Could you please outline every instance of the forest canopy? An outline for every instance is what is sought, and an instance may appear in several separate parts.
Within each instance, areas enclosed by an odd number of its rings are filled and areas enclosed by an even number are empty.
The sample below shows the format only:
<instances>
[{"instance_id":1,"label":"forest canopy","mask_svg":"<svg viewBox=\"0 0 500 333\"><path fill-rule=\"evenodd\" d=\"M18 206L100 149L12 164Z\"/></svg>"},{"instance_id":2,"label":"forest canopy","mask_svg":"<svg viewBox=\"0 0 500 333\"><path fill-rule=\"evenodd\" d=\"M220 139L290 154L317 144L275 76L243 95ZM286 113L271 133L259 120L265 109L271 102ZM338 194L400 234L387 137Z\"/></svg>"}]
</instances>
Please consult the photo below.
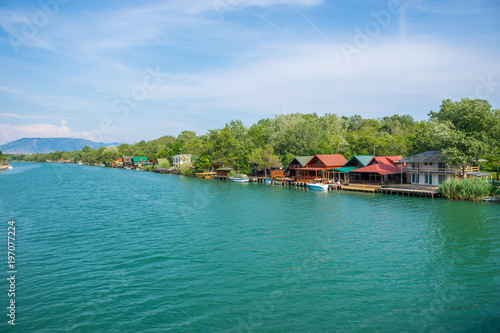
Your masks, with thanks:
<instances>
[{"instance_id":1,"label":"forest canopy","mask_svg":"<svg viewBox=\"0 0 500 333\"><path fill-rule=\"evenodd\" d=\"M430 111L428 120L417 121L411 115L397 115L374 119L366 119L358 115L347 117L334 114L327 114L320 116L315 113L305 114L283 114L268 118L262 119L248 127L239 120L232 120L219 129L209 130L206 134L200 135L192 131L184 131L176 137L167 135L151 141L141 141L133 145L123 144L117 147L102 147L98 149L84 148L78 151L28 155L9 155L13 160L38 161L68 159L75 161L85 160L91 163L102 163L109 165L115 158L123 156L145 156L149 159L165 158L169 159L178 154L193 154L198 170L208 169L212 162L222 162L226 166L238 166L241 171L249 173L251 168L260 163L279 160L285 167L294 156L304 156L320 154L342 154L348 159L355 155L398 155L407 156L430 150L440 150L447 161L455 166L462 166L480 158L488 160L491 167L495 167L500 159L500 110L492 108L487 100L465 98L459 101L444 100L438 112Z\"/></svg>"}]
</instances>

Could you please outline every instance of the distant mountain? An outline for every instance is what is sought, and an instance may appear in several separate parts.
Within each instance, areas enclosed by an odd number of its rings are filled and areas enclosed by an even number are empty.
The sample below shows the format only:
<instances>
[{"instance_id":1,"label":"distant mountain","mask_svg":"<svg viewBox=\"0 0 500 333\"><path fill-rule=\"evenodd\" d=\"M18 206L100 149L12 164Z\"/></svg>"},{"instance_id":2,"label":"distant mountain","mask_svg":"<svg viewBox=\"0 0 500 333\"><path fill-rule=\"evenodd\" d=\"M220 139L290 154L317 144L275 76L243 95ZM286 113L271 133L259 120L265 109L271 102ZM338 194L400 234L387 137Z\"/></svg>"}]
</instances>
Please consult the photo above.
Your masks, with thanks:
<instances>
[{"instance_id":1,"label":"distant mountain","mask_svg":"<svg viewBox=\"0 0 500 333\"><path fill-rule=\"evenodd\" d=\"M79 150L86 146L96 149L100 148L102 146L108 146L112 145L117 146L122 143L109 143L95 142L83 139L65 138L24 138L22 139L16 140L0 146L0 150L4 154L23 154L48 153L58 151L74 151Z\"/></svg>"}]
</instances>

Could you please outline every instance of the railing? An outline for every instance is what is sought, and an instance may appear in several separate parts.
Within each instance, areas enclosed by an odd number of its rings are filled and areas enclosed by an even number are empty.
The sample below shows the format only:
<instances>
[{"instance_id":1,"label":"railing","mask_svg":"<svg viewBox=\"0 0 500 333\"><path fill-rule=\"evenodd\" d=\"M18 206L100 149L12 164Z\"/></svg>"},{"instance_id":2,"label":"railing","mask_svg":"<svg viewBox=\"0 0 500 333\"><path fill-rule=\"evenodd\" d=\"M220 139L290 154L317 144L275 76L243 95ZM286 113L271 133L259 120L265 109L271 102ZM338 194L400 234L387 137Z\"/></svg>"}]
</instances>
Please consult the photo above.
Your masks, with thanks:
<instances>
[{"instance_id":1,"label":"railing","mask_svg":"<svg viewBox=\"0 0 500 333\"><path fill-rule=\"evenodd\" d=\"M313 180L317 179L321 179L321 176L318 175L318 177L312 176L297 176L295 177L296 181L304 182L305 181Z\"/></svg>"},{"instance_id":2,"label":"railing","mask_svg":"<svg viewBox=\"0 0 500 333\"><path fill-rule=\"evenodd\" d=\"M403 167L403 172L422 173L430 173L434 174L438 173L445 174L461 174L463 169L459 168L454 168L452 167L448 168L426 167L416 167L408 166L404 168ZM465 169L465 173L473 172L477 172L479 171L479 167L466 167Z\"/></svg>"}]
</instances>

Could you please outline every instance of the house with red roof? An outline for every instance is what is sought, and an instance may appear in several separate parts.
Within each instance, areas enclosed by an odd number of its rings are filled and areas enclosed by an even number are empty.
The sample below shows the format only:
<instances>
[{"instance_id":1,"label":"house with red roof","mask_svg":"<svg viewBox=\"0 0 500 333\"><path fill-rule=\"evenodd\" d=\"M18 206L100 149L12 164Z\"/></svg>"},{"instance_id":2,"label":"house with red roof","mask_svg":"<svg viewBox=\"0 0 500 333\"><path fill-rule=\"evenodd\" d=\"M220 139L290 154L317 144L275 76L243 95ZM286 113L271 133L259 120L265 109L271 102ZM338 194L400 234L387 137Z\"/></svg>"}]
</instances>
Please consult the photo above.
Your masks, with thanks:
<instances>
[{"instance_id":1,"label":"house with red roof","mask_svg":"<svg viewBox=\"0 0 500 333\"><path fill-rule=\"evenodd\" d=\"M339 154L322 154L320 155L316 155L304 166L306 167L296 168L297 173L296 180L299 181L307 182L322 178L322 173L323 171L343 166L347 161L347 160L343 155Z\"/></svg>"},{"instance_id":2,"label":"house with red roof","mask_svg":"<svg viewBox=\"0 0 500 333\"><path fill-rule=\"evenodd\" d=\"M353 170L348 172L349 178L349 184L363 184L376 185L399 184L401 183L403 169L395 164L403 157L399 156L375 156L367 166Z\"/></svg>"}]
</instances>

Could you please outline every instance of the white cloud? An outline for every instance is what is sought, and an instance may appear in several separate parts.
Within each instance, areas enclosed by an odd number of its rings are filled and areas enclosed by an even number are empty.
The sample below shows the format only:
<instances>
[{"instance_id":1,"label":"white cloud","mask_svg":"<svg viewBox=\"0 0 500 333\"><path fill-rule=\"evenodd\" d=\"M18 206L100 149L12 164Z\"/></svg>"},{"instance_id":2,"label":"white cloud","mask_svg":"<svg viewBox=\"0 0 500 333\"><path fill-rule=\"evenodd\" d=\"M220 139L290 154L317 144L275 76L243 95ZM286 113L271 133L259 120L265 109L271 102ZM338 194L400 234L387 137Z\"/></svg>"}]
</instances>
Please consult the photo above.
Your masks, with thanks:
<instances>
[{"instance_id":1,"label":"white cloud","mask_svg":"<svg viewBox=\"0 0 500 333\"><path fill-rule=\"evenodd\" d=\"M420 97L419 103L427 103L427 107L421 110L421 116L427 113L430 107L438 107L435 103L447 98L473 97L479 76L495 72L494 77L500 77L500 65L493 58L486 56L479 50L472 50L457 46L428 42L403 43L387 41L381 44L368 47L353 57L352 63L348 63L339 49L328 45L281 46L282 55L262 59L254 63L214 72L189 75L171 75L159 89L152 92L152 98L188 104L198 100L208 110L232 110L237 113L242 112L260 113L287 105L291 112L315 112L357 113L368 117L385 113L403 113L420 106L415 103L415 95Z\"/></svg>"},{"instance_id":2,"label":"white cloud","mask_svg":"<svg viewBox=\"0 0 500 333\"><path fill-rule=\"evenodd\" d=\"M16 113L0 113L0 117L4 117L22 119L43 119L47 120L48 119L58 119L62 118L57 116L41 115L24 115Z\"/></svg>"},{"instance_id":3,"label":"white cloud","mask_svg":"<svg viewBox=\"0 0 500 333\"><path fill-rule=\"evenodd\" d=\"M14 94L22 94L23 92L23 91L8 87L2 86L0 86L0 92L4 92Z\"/></svg>"},{"instance_id":4,"label":"white cloud","mask_svg":"<svg viewBox=\"0 0 500 333\"><path fill-rule=\"evenodd\" d=\"M60 137L79 138L88 139L92 137L90 132L73 132L67 125L67 121L62 121L61 126L49 124L14 125L2 123L0 123L0 144L2 144L19 139L29 137L34 137L53 138Z\"/></svg>"}]
</instances>

